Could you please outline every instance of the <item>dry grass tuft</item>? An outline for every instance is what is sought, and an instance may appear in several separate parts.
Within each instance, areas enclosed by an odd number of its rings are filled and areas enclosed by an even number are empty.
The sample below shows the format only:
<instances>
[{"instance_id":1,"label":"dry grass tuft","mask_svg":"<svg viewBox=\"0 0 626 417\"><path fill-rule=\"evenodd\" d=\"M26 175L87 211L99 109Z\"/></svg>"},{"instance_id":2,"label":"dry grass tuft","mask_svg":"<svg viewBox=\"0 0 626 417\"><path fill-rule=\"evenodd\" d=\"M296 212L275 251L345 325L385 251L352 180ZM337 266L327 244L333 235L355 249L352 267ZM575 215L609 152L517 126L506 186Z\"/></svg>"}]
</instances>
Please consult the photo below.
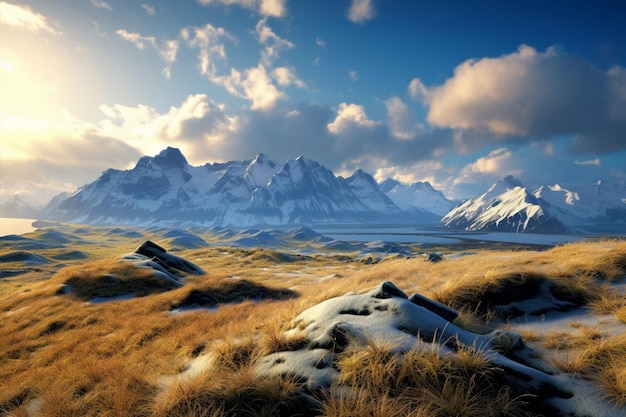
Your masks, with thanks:
<instances>
[{"instance_id":1,"label":"dry grass tuft","mask_svg":"<svg viewBox=\"0 0 626 417\"><path fill-rule=\"evenodd\" d=\"M320 401L320 416L325 417L428 417L433 416L430 409L402 398L392 397L386 393L380 394L378 393L374 394L366 388L357 388L346 393L341 391L333 392L323 396Z\"/></svg>"},{"instance_id":2,"label":"dry grass tuft","mask_svg":"<svg viewBox=\"0 0 626 417\"><path fill-rule=\"evenodd\" d=\"M274 416L303 415L306 411L305 407L306 403L301 396L301 385L291 378L283 377L257 378L253 371L248 365L235 370L219 367L205 372L190 378L178 379L173 383L156 399L151 409L151 415L155 417L188 416L195 416L197 412L203 410L201 415L214 416L220 415L229 416Z\"/></svg>"},{"instance_id":3,"label":"dry grass tuft","mask_svg":"<svg viewBox=\"0 0 626 417\"><path fill-rule=\"evenodd\" d=\"M610 401L617 406L622 406L626 405L626 360L622 357L615 360L600 373L595 375L595 379L604 391L604 396Z\"/></svg>"},{"instance_id":4,"label":"dry grass tuft","mask_svg":"<svg viewBox=\"0 0 626 417\"><path fill-rule=\"evenodd\" d=\"M113 297L130 294L141 296L162 292L177 288L177 286L166 280L156 277L152 269L144 267L138 267L128 262L122 262L110 259L86 263L85 265L68 267L60 271L54 278L53 282L70 286L72 295L84 300L89 300L96 297Z\"/></svg>"},{"instance_id":5,"label":"dry grass tuft","mask_svg":"<svg viewBox=\"0 0 626 417\"><path fill-rule=\"evenodd\" d=\"M349 409L357 409L366 415L384 415L383 412L398 415L470 416L527 416L526 402L512 396L512 389L504 384L501 370L493 366L485 354L474 347L462 347L455 354L443 353L435 342L426 348L422 345L403 354L394 352L392 343L375 343L370 341L363 349L350 348L341 354L337 365L341 372L341 382L349 387L348 395L342 394L322 401L323 415L351 415ZM383 402L375 403L379 397ZM414 410L415 414L411 414L408 410Z\"/></svg>"},{"instance_id":6,"label":"dry grass tuft","mask_svg":"<svg viewBox=\"0 0 626 417\"><path fill-rule=\"evenodd\" d=\"M448 281L442 287L437 301L451 306L456 309L474 308L477 313L485 315L493 314L490 310L492 306L507 304L536 296L541 285L546 279L543 275L535 273L487 273L475 280L471 279Z\"/></svg>"}]
</instances>

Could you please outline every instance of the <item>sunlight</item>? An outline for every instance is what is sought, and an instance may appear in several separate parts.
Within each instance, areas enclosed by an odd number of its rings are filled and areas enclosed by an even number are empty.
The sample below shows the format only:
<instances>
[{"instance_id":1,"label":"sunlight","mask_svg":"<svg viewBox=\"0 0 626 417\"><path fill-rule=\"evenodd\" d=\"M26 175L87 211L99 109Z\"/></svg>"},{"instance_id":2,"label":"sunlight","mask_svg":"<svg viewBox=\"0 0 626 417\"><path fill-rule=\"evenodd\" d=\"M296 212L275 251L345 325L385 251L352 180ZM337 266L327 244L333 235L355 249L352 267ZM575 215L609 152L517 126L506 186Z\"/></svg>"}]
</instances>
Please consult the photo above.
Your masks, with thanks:
<instances>
[{"instance_id":1,"label":"sunlight","mask_svg":"<svg viewBox=\"0 0 626 417\"><path fill-rule=\"evenodd\" d=\"M12 61L6 59L2 59L0 62L0 69L8 73L13 73L14 71L14 65Z\"/></svg>"}]
</instances>

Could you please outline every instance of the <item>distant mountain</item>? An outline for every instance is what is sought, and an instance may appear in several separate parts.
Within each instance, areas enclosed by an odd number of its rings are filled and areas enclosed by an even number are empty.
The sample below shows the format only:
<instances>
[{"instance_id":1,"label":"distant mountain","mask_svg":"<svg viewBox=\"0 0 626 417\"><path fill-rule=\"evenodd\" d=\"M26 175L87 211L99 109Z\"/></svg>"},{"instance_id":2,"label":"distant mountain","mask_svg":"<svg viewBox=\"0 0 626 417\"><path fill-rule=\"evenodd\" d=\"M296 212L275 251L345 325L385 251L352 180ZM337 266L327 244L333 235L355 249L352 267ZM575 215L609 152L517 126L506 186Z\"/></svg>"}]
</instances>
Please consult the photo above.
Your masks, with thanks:
<instances>
[{"instance_id":1,"label":"distant mountain","mask_svg":"<svg viewBox=\"0 0 626 417\"><path fill-rule=\"evenodd\" d=\"M37 218L41 213L42 207L36 206L24 201L17 193L0 205L0 217L17 218Z\"/></svg>"},{"instance_id":2,"label":"distant mountain","mask_svg":"<svg viewBox=\"0 0 626 417\"><path fill-rule=\"evenodd\" d=\"M571 187L567 189L559 185L547 186L540 186L532 190L527 189L520 181L511 176L507 176L494 184L485 192L457 206L442 218L441 223L448 227L477 231L491 231L553 233L622 232L626 231L626 185L622 183L604 183L600 181L589 186L577 186L578 192Z\"/></svg>"},{"instance_id":3,"label":"distant mountain","mask_svg":"<svg viewBox=\"0 0 626 417\"><path fill-rule=\"evenodd\" d=\"M572 231L547 211L543 202L537 198L523 186L521 182L512 176L508 176L494 183L488 190L474 198L464 202L456 207L443 217L441 223L448 227L474 231L524 232L547 233L566 233Z\"/></svg>"},{"instance_id":4,"label":"distant mountain","mask_svg":"<svg viewBox=\"0 0 626 417\"><path fill-rule=\"evenodd\" d=\"M428 211L443 217L448 212L453 209L456 204L445 197L441 191L435 190L429 182L416 182L410 185L405 185L393 179L387 179L380 184L380 189L392 200L395 205L404 210L409 210L416 207Z\"/></svg>"},{"instance_id":5,"label":"distant mountain","mask_svg":"<svg viewBox=\"0 0 626 417\"><path fill-rule=\"evenodd\" d=\"M83 187L71 196L50 203L45 210L46 217L55 220L98 224L177 225L211 225L245 227L255 225L287 225L333 223L359 223L368 222L430 224L438 222L440 216L417 206L398 207L380 188L371 175L359 170L347 179L335 176L331 171L316 162L300 156L281 165L260 154L250 160L192 166L178 149L168 148L153 157L143 156L131 170L108 169L95 181Z\"/></svg>"},{"instance_id":6,"label":"distant mountain","mask_svg":"<svg viewBox=\"0 0 626 417\"><path fill-rule=\"evenodd\" d=\"M536 198L548 204L548 208L551 214L557 217L572 230L587 232L626 232L626 182L612 182L598 181L593 183L581 186L562 186L558 184L550 186L540 186L532 193Z\"/></svg>"}]
</instances>

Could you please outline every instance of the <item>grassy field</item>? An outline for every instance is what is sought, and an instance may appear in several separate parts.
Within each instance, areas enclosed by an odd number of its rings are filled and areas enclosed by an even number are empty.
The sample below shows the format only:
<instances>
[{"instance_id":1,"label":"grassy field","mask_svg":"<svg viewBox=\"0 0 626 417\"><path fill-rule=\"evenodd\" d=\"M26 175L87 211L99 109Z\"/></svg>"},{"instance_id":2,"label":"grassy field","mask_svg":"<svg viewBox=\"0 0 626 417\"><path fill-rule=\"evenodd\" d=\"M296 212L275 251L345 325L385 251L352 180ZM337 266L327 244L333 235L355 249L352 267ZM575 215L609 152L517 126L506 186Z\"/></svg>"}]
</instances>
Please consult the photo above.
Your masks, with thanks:
<instances>
[{"instance_id":1,"label":"grassy field","mask_svg":"<svg viewBox=\"0 0 626 417\"><path fill-rule=\"evenodd\" d=\"M308 342L304 333L287 332L300 312L327 299L351 292L366 292L385 280L449 306L460 312L455 324L479 334L502 328L519 332L540 359L576 383L595 388L588 393L619 415L626 415L626 241L604 240L567 244L546 250L501 246L492 249L436 248L445 258L440 262L427 262L417 246L413 257L391 255L373 258L356 252L316 251L314 245L294 240L290 249L221 247L221 236L194 231L205 243L176 247L176 237L166 231L67 226L37 230L18 239L0 240L0 373L0 414L7 416L372 416L509 416L552 415L559 403L545 404L507 384L502 369L492 364L486 351L461 346L453 357L431 350L410 350L399 357L390 342L373 341L366 346L349 347L333 360L333 367L341 372L340 383L312 393L293 375L258 377L254 363L272 352L299 350ZM183 277L184 286L176 287L153 276L150 270L119 261L120 256L137 248L144 240L151 240L204 269L206 274Z\"/></svg>"}]
</instances>

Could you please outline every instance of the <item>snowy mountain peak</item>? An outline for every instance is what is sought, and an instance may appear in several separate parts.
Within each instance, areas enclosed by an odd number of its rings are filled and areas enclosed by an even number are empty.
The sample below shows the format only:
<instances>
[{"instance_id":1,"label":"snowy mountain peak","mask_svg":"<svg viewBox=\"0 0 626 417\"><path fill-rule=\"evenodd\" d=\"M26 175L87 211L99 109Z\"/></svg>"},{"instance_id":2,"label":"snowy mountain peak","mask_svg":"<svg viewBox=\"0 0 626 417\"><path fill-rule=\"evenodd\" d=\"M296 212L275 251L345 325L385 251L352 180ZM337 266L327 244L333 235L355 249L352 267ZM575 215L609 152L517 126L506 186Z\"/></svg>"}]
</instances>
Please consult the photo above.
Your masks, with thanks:
<instances>
[{"instance_id":1,"label":"snowy mountain peak","mask_svg":"<svg viewBox=\"0 0 626 417\"><path fill-rule=\"evenodd\" d=\"M349 183L354 183L358 181L363 182L365 182L377 188L379 188L378 184L376 182L372 176L361 169L357 169L351 176L346 179Z\"/></svg>"},{"instance_id":2,"label":"snowy mountain peak","mask_svg":"<svg viewBox=\"0 0 626 417\"><path fill-rule=\"evenodd\" d=\"M162 151L156 156L151 160L155 163L164 168L179 168L181 169L188 165L188 163L182 152L177 148L168 147Z\"/></svg>"},{"instance_id":3,"label":"snowy mountain peak","mask_svg":"<svg viewBox=\"0 0 626 417\"><path fill-rule=\"evenodd\" d=\"M279 168L277 164L268 158L265 154L260 153L255 156L255 158L247 165L243 178L254 187L265 186L277 172Z\"/></svg>"},{"instance_id":4,"label":"snowy mountain peak","mask_svg":"<svg viewBox=\"0 0 626 417\"><path fill-rule=\"evenodd\" d=\"M455 205L452 201L448 200L441 191L436 190L427 182L416 182L410 185L405 185L393 179L386 179L380 186L381 190L385 192L393 202L397 206L405 210L417 209L426 210L437 215L442 216L449 212Z\"/></svg>"},{"instance_id":5,"label":"snowy mountain peak","mask_svg":"<svg viewBox=\"0 0 626 417\"><path fill-rule=\"evenodd\" d=\"M380 187L382 191L386 193L390 192L393 188L401 184L400 182L392 178L387 178L379 184Z\"/></svg>"},{"instance_id":6,"label":"snowy mountain peak","mask_svg":"<svg viewBox=\"0 0 626 417\"><path fill-rule=\"evenodd\" d=\"M355 173L352 184L315 161L300 156L280 166L261 153L250 160L190 166L178 148L168 148L153 157L143 156L133 169L125 170L108 169L99 178L58 203L49 205L46 215L49 219L99 224L174 225L212 225L246 227L256 225L272 225L330 223L388 222L435 223L439 218L424 210L401 210L383 193L370 175L362 171Z\"/></svg>"},{"instance_id":7,"label":"snowy mountain peak","mask_svg":"<svg viewBox=\"0 0 626 417\"><path fill-rule=\"evenodd\" d=\"M499 185L505 187L509 189L517 187L523 187L523 185L520 180L511 175L507 175L507 176L497 181L494 185L494 187Z\"/></svg>"},{"instance_id":8,"label":"snowy mountain peak","mask_svg":"<svg viewBox=\"0 0 626 417\"><path fill-rule=\"evenodd\" d=\"M508 176L494 183L488 190L474 198L463 203L455 208L443 217L442 222L445 226L475 231L497 231L510 232L563 233L571 230L551 214L546 204L540 198L528 192L521 182L512 176Z\"/></svg>"}]
</instances>

